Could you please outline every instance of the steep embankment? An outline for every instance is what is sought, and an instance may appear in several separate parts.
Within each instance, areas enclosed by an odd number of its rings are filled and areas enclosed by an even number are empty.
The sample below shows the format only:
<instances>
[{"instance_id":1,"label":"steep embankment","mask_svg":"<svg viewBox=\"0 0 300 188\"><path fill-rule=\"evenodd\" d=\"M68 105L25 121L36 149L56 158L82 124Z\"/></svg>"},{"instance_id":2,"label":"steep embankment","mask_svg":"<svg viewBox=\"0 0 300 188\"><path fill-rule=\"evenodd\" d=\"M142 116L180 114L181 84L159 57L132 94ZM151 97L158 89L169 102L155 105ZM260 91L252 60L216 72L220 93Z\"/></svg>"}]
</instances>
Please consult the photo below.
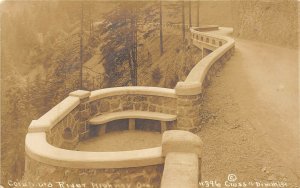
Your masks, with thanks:
<instances>
[{"instance_id":1,"label":"steep embankment","mask_svg":"<svg viewBox=\"0 0 300 188\"><path fill-rule=\"evenodd\" d=\"M298 44L297 35L297 1L293 0L254 0L250 1L231 1L232 12L232 16L235 30L234 32L235 36L247 39L254 40L277 45L284 46L291 48L296 48Z\"/></svg>"},{"instance_id":2,"label":"steep embankment","mask_svg":"<svg viewBox=\"0 0 300 188\"><path fill-rule=\"evenodd\" d=\"M164 31L163 39L164 51L163 55L160 54L160 41L159 36L157 33L149 37L145 40L139 42L138 53L138 85L151 86L164 87L173 88L179 80L184 80L187 75L192 68L201 58L201 50L191 45L187 45L184 53L182 46L182 38L180 30L176 32L170 33L171 32ZM97 52L91 59L84 63L84 66L91 70L100 74L104 74L105 71L103 65L104 61L105 61L101 52ZM92 91L92 76L88 77L84 75L84 79L89 80L89 85ZM129 68L128 70L128 75L123 75L120 79L129 77Z\"/></svg>"},{"instance_id":3,"label":"steep embankment","mask_svg":"<svg viewBox=\"0 0 300 188\"><path fill-rule=\"evenodd\" d=\"M151 40L145 44L147 52L148 51L152 59L152 63L149 70L149 66L144 64L139 67L139 74L141 79L139 84L142 85L173 88L179 80L184 80L187 75L193 67L201 58L201 51L197 48L191 45L186 46L185 52L183 51L182 46L182 39L179 30L179 34L169 33L165 32L164 39L164 51L163 55L160 55L159 46L159 37L155 37Z\"/></svg>"}]
</instances>

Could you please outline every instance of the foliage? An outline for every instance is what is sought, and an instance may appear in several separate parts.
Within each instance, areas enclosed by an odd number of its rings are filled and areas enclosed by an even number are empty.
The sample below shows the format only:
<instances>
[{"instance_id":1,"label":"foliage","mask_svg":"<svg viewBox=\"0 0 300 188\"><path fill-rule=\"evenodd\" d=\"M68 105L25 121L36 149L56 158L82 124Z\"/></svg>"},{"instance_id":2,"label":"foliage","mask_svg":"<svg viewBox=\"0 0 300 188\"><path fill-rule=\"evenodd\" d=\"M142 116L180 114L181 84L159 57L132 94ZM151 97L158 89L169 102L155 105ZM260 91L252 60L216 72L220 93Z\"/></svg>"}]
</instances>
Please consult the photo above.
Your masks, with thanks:
<instances>
[{"instance_id":1,"label":"foliage","mask_svg":"<svg viewBox=\"0 0 300 188\"><path fill-rule=\"evenodd\" d=\"M104 66L108 76L108 86L114 86L137 85L137 71L139 62L138 53L138 46L142 43L142 39L145 39L151 35L151 33L155 32L154 26L142 27L146 24L152 23L158 21L158 15L154 14L157 12L157 8L151 4L136 2L121 2L115 9L105 16L105 20L103 24L103 28L101 34L103 37L104 44L102 47L101 52L105 59Z\"/></svg>"},{"instance_id":2,"label":"foliage","mask_svg":"<svg viewBox=\"0 0 300 188\"><path fill-rule=\"evenodd\" d=\"M79 40L78 29L80 25L80 17L77 16L80 10L80 4L75 2L74 3L54 2L32 2L28 3L14 2L5 2L2 8L4 9L2 20L4 42L2 67L3 69L1 83L2 87L1 98L1 149L2 153L1 160L2 167L1 172L1 178L4 183L8 179L21 179L24 168L24 141L28 126L31 120L39 117L68 95L68 93L79 88ZM88 48L89 31L84 33L85 44L84 48Z\"/></svg>"},{"instance_id":3,"label":"foliage","mask_svg":"<svg viewBox=\"0 0 300 188\"><path fill-rule=\"evenodd\" d=\"M153 83L154 81L157 85L159 83L162 77L161 71L159 67L156 67L152 72L152 77Z\"/></svg>"}]
</instances>

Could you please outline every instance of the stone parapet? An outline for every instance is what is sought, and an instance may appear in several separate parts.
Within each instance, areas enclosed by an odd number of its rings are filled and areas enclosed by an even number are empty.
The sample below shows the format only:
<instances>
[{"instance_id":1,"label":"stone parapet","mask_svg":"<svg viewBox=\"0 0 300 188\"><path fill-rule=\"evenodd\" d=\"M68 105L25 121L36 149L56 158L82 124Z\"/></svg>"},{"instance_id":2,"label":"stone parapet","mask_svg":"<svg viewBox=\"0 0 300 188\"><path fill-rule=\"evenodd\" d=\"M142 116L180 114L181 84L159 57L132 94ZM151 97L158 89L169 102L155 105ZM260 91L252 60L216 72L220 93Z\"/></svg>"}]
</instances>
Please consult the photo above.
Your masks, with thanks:
<instances>
[{"instance_id":1,"label":"stone parapet","mask_svg":"<svg viewBox=\"0 0 300 188\"><path fill-rule=\"evenodd\" d=\"M30 158L40 162L45 163L52 166L57 166L69 168L92 169L97 169L126 168L146 166L154 165L163 164L164 160L161 153L162 149L159 147L137 150L126 151L106 152L95 152L79 151L62 149L52 145L46 140L46 133L40 132L42 133L27 133L25 141L25 149L26 153Z\"/></svg>"},{"instance_id":2,"label":"stone parapet","mask_svg":"<svg viewBox=\"0 0 300 188\"><path fill-rule=\"evenodd\" d=\"M92 183L107 183L114 185L120 183L126 183L136 187L138 183L155 187L159 187L161 182L162 176L164 176L162 186L167 188L167 185L176 185L171 182L176 176L181 186L186 182L189 187L193 187L195 182L199 180L200 174L200 170L202 143L201 139L197 136L189 132L185 131L174 130L164 132L163 137L162 146L160 147L139 150L110 152L96 152L78 151L62 149L49 144L46 139L46 133L42 132L38 133L28 133L25 142L26 159L25 172L23 180L33 182L49 182L53 183L63 181L65 183L85 183L87 187L93 187ZM62 177L65 177L62 181Z\"/></svg>"},{"instance_id":3,"label":"stone parapet","mask_svg":"<svg viewBox=\"0 0 300 188\"><path fill-rule=\"evenodd\" d=\"M205 90L209 84L212 78L216 73L223 65L227 61L228 61L234 52L234 40L231 38L217 35L205 32L200 32L207 28L202 26L198 32L199 28L191 28L193 44L202 50L207 49L212 51L196 64L188 75L185 81L181 82L178 82L175 88L175 92L177 96L177 128L183 130L196 131L201 128L201 111L202 98L205 93ZM219 28L214 26L207 26L209 30Z\"/></svg>"},{"instance_id":4,"label":"stone parapet","mask_svg":"<svg viewBox=\"0 0 300 188\"><path fill-rule=\"evenodd\" d=\"M117 96L126 95L143 95L158 96L170 98L176 98L176 95L174 89L161 88L157 87L137 86L132 86L128 87L119 87L109 88L97 90L91 92L91 95L89 100L91 101L107 97Z\"/></svg>"},{"instance_id":5,"label":"stone parapet","mask_svg":"<svg viewBox=\"0 0 300 188\"><path fill-rule=\"evenodd\" d=\"M70 167L54 166L44 163L38 161L26 156L25 162L26 162L25 170L25 174L23 178L23 182L31 182L37 184L41 182L47 182L47 185L53 185L50 187L56 188L67 187L67 183L71 187L83 187L87 188L114 187L151 187L155 188L160 187L161 178L163 170L163 164L152 165L146 166L127 168L113 168L109 169L85 168L76 168Z\"/></svg>"},{"instance_id":6,"label":"stone parapet","mask_svg":"<svg viewBox=\"0 0 300 188\"><path fill-rule=\"evenodd\" d=\"M180 188L184 187L193 188L198 188L201 175L201 159L203 147L203 144L200 138L196 135L192 133L186 131L172 130L173 131L168 131L163 134L162 145L162 154L165 158L165 162L163 174L161 184L161 188Z\"/></svg>"},{"instance_id":7,"label":"stone parapet","mask_svg":"<svg viewBox=\"0 0 300 188\"><path fill-rule=\"evenodd\" d=\"M67 115L59 122L56 124L50 129L46 131L47 139L48 143L52 145L60 148L69 149L73 149L76 145L78 142L79 135L80 117L80 110L79 106L77 106Z\"/></svg>"},{"instance_id":8,"label":"stone parapet","mask_svg":"<svg viewBox=\"0 0 300 188\"><path fill-rule=\"evenodd\" d=\"M72 92L68 95L73 96L75 96L79 98L80 100L79 110L80 114L79 125L77 130L78 134L78 139L81 140L87 138L88 138L89 134L88 127L87 129L88 125L89 116L86 115L86 106L88 106L89 102L88 103L91 93L90 91L81 90L77 90L77 91Z\"/></svg>"},{"instance_id":9,"label":"stone parapet","mask_svg":"<svg viewBox=\"0 0 300 188\"><path fill-rule=\"evenodd\" d=\"M76 97L70 96L69 96L62 101L37 120L33 120L30 125L28 129L28 132L38 132L51 130L50 129L62 120L75 108L80 104L80 99Z\"/></svg>"},{"instance_id":10,"label":"stone parapet","mask_svg":"<svg viewBox=\"0 0 300 188\"><path fill-rule=\"evenodd\" d=\"M202 93L195 95L178 95L177 102L177 128L181 130L187 130L192 131L200 126L201 119L200 118L200 113L202 101Z\"/></svg>"},{"instance_id":11,"label":"stone parapet","mask_svg":"<svg viewBox=\"0 0 300 188\"><path fill-rule=\"evenodd\" d=\"M70 96L74 96L77 97L82 100L83 99L90 98L88 97L92 94L91 93L90 91L81 90L77 90L72 92L68 95Z\"/></svg>"},{"instance_id":12,"label":"stone parapet","mask_svg":"<svg viewBox=\"0 0 300 188\"><path fill-rule=\"evenodd\" d=\"M200 171L198 167L199 167L199 161L196 154L192 153L188 153L172 152L174 153L170 153L166 156L164 168L161 184L160 188L198 188L199 186L199 177Z\"/></svg>"}]
</instances>

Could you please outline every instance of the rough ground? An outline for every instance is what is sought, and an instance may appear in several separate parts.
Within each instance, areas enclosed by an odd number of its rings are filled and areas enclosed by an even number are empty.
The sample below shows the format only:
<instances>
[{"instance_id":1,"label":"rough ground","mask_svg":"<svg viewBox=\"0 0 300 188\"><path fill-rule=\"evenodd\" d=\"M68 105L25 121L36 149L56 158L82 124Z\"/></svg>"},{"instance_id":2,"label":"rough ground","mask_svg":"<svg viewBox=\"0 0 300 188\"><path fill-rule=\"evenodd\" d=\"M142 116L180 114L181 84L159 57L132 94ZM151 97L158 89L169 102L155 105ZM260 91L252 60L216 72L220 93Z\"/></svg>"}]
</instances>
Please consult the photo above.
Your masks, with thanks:
<instances>
[{"instance_id":1,"label":"rough ground","mask_svg":"<svg viewBox=\"0 0 300 188\"><path fill-rule=\"evenodd\" d=\"M236 39L236 47L235 54L232 58L216 76L209 87L205 96L203 107L203 112L205 119L203 122L202 129L199 133L205 144L203 159L202 180L215 180L222 181L227 180L228 174L235 174L240 181L284 181L288 182L288 187L296 187L300 185L299 146L298 107L298 93L297 54L296 50L292 50L266 44L238 39Z\"/></svg>"}]
</instances>

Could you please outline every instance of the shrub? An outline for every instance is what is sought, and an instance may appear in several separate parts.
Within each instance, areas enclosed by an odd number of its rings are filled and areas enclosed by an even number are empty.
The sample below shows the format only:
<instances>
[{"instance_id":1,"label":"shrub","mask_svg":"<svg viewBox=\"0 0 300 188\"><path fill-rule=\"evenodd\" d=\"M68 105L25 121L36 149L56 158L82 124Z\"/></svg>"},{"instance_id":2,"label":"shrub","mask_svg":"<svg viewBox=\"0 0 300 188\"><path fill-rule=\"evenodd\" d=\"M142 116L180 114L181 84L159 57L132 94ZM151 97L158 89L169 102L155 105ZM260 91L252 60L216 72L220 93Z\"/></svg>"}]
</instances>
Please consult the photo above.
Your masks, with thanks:
<instances>
[{"instance_id":1,"label":"shrub","mask_svg":"<svg viewBox=\"0 0 300 188\"><path fill-rule=\"evenodd\" d=\"M162 77L161 73L161 69L160 71L159 67L156 67L152 72L152 79L155 84L158 84L160 81Z\"/></svg>"},{"instance_id":2,"label":"shrub","mask_svg":"<svg viewBox=\"0 0 300 188\"><path fill-rule=\"evenodd\" d=\"M176 74L174 74L170 80L168 86L168 88L174 88L179 80L180 80L178 75Z\"/></svg>"}]
</instances>

